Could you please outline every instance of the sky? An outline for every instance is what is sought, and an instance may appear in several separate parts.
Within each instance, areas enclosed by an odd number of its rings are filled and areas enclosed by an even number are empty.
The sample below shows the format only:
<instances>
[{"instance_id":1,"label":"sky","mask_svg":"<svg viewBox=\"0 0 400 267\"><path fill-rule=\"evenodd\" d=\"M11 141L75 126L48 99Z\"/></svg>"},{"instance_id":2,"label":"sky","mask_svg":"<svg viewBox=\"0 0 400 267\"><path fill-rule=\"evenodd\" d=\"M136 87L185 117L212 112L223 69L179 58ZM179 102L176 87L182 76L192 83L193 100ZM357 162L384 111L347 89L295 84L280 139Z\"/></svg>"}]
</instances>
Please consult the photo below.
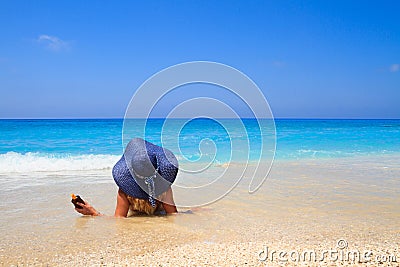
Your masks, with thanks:
<instances>
[{"instance_id":1,"label":"sky","mask_svg":"<svg viewBox=\"0 0 400 267\"><path fill-rule=\"evenodd\" d=\"M11 1L1 0L0 5L0 118L122 118L133 95L143 82L156 73L175 64L192 61L211 61L229 65L244 73L258 85L268 102L275 118L400 118L400 1ZM194 97L214 97L236 109L239 114L246 114L248 109L223 90L215 90L209 85L198 86L197 90L183 88L166 98L158 107L160 116L181 102Z\"/></svg>"}]
</instances>

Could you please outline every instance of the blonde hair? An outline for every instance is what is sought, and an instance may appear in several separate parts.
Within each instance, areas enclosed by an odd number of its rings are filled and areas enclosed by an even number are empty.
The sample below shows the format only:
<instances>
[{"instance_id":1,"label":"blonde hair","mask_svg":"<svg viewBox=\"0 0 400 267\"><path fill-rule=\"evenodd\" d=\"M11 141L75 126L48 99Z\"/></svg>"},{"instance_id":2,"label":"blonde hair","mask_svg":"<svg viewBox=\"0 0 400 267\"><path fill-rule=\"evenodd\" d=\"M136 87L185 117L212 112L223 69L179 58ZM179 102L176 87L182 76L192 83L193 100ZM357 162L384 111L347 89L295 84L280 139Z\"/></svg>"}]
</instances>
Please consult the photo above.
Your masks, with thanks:
<instances>
[{"instance_id":1,"label":"blonde hair","mask_svg":"<svg viewBox=\"0 0 400 267\"><path fill-rule=\"evenodd\" d=\"M138 215L142 214L153 215L158 209L162 208L161 202L157 201L156 202L156 206L154 207L152 206L148 200L149 199L143 199L137 198L127 195L127 198L130 204L129 210L130 208L131 215ZM166 193L164 191L164 193L157 197L157 199L163 199L163 198Z\"/></svg>"}]
</instances>

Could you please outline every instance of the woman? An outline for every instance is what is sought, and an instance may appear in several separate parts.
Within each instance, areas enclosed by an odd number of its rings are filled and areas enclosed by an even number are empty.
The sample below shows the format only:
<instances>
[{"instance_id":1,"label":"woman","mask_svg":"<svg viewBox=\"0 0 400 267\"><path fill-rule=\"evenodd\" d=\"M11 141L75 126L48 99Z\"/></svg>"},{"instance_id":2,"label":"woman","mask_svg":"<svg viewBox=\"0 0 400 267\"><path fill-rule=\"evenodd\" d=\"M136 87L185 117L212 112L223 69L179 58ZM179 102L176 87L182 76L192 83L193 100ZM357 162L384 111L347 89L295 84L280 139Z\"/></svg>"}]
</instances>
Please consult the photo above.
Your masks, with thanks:
<instances>
[{"instance_id":1,"label":"woman","mask_svg":"<svg viewBox=\"0 0 400 267\"><path fill-rule=\"evenodd\" d=\"M114 166L112 172L114 180L119 188L117 196L117 203L114 216L119 217L127 217L130 210L133 214L145 214L150 215L164 212L169 214L178 212L173 199L173 194L171 186L175 179L178 172L178 163L176 158L171 151L168 150L139 138L134 138L129 142L121 159ZM102 215L85 200L85 204L77 203L81 208L75 208L76 211L84 215L98 216Z\"/></svg>"}]
</instances>

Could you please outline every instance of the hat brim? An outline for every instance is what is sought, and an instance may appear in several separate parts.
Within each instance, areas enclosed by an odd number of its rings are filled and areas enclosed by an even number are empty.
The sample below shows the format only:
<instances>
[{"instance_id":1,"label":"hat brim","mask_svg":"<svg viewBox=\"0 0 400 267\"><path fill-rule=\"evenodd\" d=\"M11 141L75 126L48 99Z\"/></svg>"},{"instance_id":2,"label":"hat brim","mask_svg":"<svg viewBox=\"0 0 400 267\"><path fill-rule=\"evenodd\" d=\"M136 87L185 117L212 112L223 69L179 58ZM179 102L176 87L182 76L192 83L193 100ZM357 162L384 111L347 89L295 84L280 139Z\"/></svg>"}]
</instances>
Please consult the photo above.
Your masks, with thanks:
<instances>
[{"instance_id":1,"label":"hat brim","mask_svg":"<svg viewBox=\"0 0 400 267\"><path fill-rule=\"evenodd\" d=\"M113 169L113 176L114 180L117 185L124 193L133 197L144 199L148 199L148 194L142 189L136 181L136 180L132 175L126 163L125 158L123 155L122 157L115 165Z\"/></svg>"}]
</instances>

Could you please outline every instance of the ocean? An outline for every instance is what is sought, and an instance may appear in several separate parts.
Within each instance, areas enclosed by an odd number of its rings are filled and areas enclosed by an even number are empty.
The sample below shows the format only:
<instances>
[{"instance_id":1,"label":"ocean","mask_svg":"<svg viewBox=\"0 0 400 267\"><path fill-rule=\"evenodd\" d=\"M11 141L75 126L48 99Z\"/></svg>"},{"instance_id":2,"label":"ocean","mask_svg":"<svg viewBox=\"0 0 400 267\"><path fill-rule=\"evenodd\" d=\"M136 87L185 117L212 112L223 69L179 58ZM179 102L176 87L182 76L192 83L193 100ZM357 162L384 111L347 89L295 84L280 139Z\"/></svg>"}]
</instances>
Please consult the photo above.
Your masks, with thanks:
<instances>
[{"instance_id":1,"label":"ocean","mask_svg":"<svg viewBox=\"0 0 400 267\"><path fill-rule=\"evenodd\" d=\"M123 140L123 119L36 119L32 120L24 119L13 120L3 119L0 123L0 174L15 173L44 172L48 171L55 172L110 169L122 154L127 140ZM318 119L276 119L275 123L276 127L276 148L275 155L270 151L269 157L274 156L276 160L317 159L400 154L400 120L340 120ZM182 120L176 119L168 120L169 126L165 132L163 128L164 119L149 119L147 122L145 139L159 145L168 143L168 135L178 139L180 149L171 149L178 157L180 161L196 162L207 161L223 164L233 159L231 153L240 154L240 151L232 151L231 142L249 142L249 153L237 156L234 160L245 161L258 161L261 144L261 138L259 126L255 119L243 119L246 132L234 130L239 120L229 119L223 119L218 122L208 119L202 119L192 120L182 127ZM130 127L130 136L144 137L138 128ZM161 136L167 141L162 143Z\"/></svg>"},{"instance_id":2,"label":"ocean","mask_svg":"<svg viewBox=\"0 0 400 267\"><path fill-rule=\"evenodd\" d=\"M103 214L110 215L114 213L118 188L112 178L111 168L119 159L130 136L143 136L140 127L144 121L131 121L127 124L121 119L0 120L0 237L0 265L11 266L64 266L119 265L151 265L157 255L184 255L189 259L201 254L203 258L220 253L221 249L230 253L224 260L233 257L244 266L261 264L257 259L258 252L268 246L272 249L291 251L299 247L320 251L334 247L340 239L352 249L371 249L375 255L398 254L400 211L400 120L322 120L276 119L276 145L270 131L261 131L255 120L247 119L243 121L244 129L238 120L227 119L215 121L204 119L193 120L186 124L181 120L169 120L166 128L164 120L154 119L147 120L146 139L157 144L163 143L176 154L180 165L180 171L172 187L179 214L171 216L146 216L117 219L107 216L93 218L82 216L75 211L71 203L70 193L78 194ZM267 135L266 158L259 159L261 147L262 133ZM253 195L248 192L251 183L256 186L261 185ZM172 256L166 266L177 266ZM262 182L267 170L269 178ZM226 266L225 261L216 265Z\"/></svg>"}]
</instances>

